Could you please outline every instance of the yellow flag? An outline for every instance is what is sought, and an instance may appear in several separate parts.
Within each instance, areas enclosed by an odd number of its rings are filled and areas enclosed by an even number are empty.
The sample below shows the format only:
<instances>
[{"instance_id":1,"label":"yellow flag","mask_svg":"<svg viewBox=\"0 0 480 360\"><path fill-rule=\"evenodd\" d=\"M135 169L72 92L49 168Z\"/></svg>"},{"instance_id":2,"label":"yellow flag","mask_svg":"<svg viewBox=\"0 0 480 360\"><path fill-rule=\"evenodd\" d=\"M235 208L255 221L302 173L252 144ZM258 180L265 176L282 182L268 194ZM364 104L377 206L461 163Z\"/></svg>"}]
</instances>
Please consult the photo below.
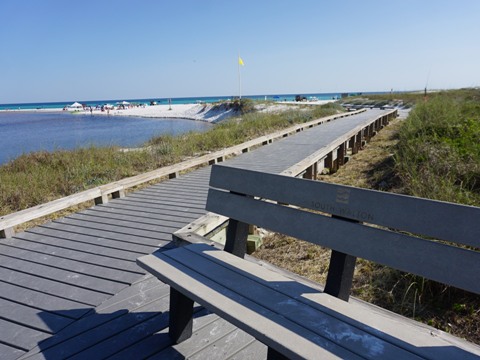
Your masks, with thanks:
<instances>
[{"instance_id":1,"label":"yellow flag","mask_svg":"<svg viewBox=\"0 0 480 360\"><path fill-rule=\"evenodd\" d=\"M244 63L241 57L239 55L238 60L239 65L244 66Z\"/></svg>"}]
</instances>

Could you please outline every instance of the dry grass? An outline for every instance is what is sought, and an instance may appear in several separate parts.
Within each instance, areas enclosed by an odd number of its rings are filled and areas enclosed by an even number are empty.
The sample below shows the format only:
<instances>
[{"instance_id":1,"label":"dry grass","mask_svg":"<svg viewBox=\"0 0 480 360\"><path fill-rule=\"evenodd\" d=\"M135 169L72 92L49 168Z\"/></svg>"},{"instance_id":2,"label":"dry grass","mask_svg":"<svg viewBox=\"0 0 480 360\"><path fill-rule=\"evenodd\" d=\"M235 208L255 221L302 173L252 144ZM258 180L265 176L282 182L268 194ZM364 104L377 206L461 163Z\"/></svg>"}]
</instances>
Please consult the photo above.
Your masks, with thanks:
<instances>
[{"instance_id":1,"label":"dry grass","mask_svg":"<svg viewBox=\"0 0 480 360\"><path fill-rule=\"evenodd\" d=\"M345 166L339 169L336 173L329 175L319 175L318 180L340 184L354 186L364 188L372 188L397 192L401 192L400 184L396 178L394 172L394 160L393 158L394 148L398 141L398 132L403 120L395 119L367 143L363 150L351 157Z\"/></svg>"},{"instance_id":2,"label":"dry grass","mask_svg":"<svg viewBox=\"0 0 480 360\"><path fill-rule=\"evenodd\" d=\"M383 266L358 258L355 271L352 295L369 302L403 315L425 323L480 345L480 300L477 296ZM320 180L334 183L401 193L403 189L399 180L395 175L393 158L394 148L398 141L398 133L403 120L393 121L367 144L363 150L352 157L348 163L334 174L318 176ZM252 254L256 257L320 283L324 285L327 275L330 250L302 241L278 234L271 234L264 239L264 246Z\"/></svg>"}]
</instances>

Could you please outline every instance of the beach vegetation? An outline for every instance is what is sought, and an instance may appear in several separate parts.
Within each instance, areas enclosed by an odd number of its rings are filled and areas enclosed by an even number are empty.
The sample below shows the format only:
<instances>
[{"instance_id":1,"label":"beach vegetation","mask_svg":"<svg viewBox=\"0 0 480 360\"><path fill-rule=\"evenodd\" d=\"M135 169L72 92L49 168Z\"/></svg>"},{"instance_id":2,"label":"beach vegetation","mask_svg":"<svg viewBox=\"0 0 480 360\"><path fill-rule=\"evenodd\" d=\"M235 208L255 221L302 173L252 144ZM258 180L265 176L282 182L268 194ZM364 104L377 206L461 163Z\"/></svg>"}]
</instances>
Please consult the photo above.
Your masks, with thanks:
<instances>
[{"instance_id":1,"label":"beach vegetation","mask_svg":"<svg viewBox=\"0 0 480 360\"><path fill-rule=\"evenodd\" d=\"M399 133L399 141L395 156L396 172L404 184L406 193L416 196L480 206L480 102L474 99L453 97L439 94L425 102L420 102L411 113L408 119L402 127Z\"/></svg>"}]
</instances>

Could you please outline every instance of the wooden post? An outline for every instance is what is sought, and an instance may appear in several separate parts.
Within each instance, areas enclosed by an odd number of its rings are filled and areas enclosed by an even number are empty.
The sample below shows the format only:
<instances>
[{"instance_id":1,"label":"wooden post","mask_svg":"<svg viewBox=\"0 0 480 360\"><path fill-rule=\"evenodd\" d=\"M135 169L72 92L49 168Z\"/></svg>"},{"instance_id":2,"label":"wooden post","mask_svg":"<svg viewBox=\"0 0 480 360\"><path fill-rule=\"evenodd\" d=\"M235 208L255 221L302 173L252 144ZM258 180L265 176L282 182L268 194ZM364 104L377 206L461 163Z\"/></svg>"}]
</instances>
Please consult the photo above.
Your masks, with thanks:
<instances>
[{"instance_id":1,"label":"wooden post","mask_svg":"<svg viewBox=\"0 0 480 360\"><path fill-rule=\"evenodd\" d=\"M328 153L325 159L325 168L328 168L331 173L333 170L333 151Z\"/></svg>"},{"instance_id":2,"label":"wooden post","mask_svg":"<svg viewBox=\"0 0 480 360\"><path fill-rule=\"evenodd\" d=\"M369 141L370 137L369 139L369 128L368 126L361 131L363 131L361 147L365 146L366 142Z\"/></svg>"},{"instance_id":3,"label":"wooden post","mask_svg":"<svg viewBox=\"0 0 480 360\"><path fill-rule=\"evenodd\" d=\"M112 193L112 198L114 199L121 198L125 197L125 190L121 189L121 190L116 191Z\"/></svg>"},{"instance_id":4,"label":"wooden post","mask_svg":"<svg viewBox=\"0 0 480 360\"><path fill-rule=\"evenodd\" d=\"M338 167L343 166L345 163L345 154L346 150L345 143L342 143L339 147L338 152L337 150Z\"/></svg>"},{"instance_id":5,"label":"wooden post","mask_svg":"<svg viewBox=\"0 0 480 360\"><path fill-rule=\"evenodd\" d=\"M332 166L331 173L336 173L339 168L339 148L336 149L332 151Z\"/></svg>"},{"instance_id":6,"label":"wooden post","mask_svg":"<svg viewBox=\"0 0 480 360\"><path fill-rule=\"evenodd\" d=\"M303 178L307 179L311 179L311 180L315 179L315 174L316 176L315 170L315 166L314 165L310 165L306 170L303 176Z\"/></svg>"},{"instance_id":7,"label":"wooden post","mask_svg":"<svg viewBox=\"0 0 480 360\"><path fill-rule=\"evenodd\" d=\"M361 147L362 143L362 131L359 131L355 137L354 143L354 147L352 149L352 154L357 154L359 151Z\"/></svg>"},{"instance_id":8,"label":"wooden post","mask_svg":"<svg viewBox=\"0 0 480 360\"><path fill-rule=\"evenodd\" d=\"M0 230L0 238L10 238L14 236L15 235L14 228L12 227L8 227L10 228L7 228Z\"/></svg>"},{"instance_id":9,"label":"wooden post","mask_svg":"<svg viewBox=\"0 0 480 360\"><path fill-rule=\"evenodd\" d=\"M170 291L170 302L169 325L169 336L177 344L191 337L193 326L193 308L194 302L190 299L173 288L171 286Z\"/></svg>"},{"instance_id":10,"label":"wooden post","mask_svg":"<svg viewBox=\"0 0 480 360\"><path fill-rule=\"evenodd\" d=\"M102 194L101 196L94 199L95 205L105 204L108 203L108 195L106 194Z\"/></svg>"},{"instance_id":11,"label":"wooden post","mask_svg":"<svg viewBox=\"0 0 480 360\"><path fill-rule=\"evenodd\" d=\"M353 152L353 150L355 146L355 135L353 136L349 139L348 146L348 148L352 150L352 154Z\"/></svg>"}]
</instances>

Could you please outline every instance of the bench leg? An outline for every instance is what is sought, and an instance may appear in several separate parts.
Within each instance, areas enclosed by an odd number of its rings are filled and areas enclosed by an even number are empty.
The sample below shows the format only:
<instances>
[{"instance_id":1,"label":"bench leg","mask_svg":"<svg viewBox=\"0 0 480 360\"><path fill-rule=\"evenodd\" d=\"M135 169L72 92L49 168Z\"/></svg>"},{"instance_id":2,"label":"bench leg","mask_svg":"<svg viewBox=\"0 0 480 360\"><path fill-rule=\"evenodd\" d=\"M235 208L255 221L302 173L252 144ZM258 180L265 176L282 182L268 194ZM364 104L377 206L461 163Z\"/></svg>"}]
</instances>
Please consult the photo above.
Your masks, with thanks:
<instances>
[{"instance_id":1,"label":"bench leg","mask_svg":"<svg viewBox=\"0 0 480 360\"><path fill-rule=\"evenodd\" d=\"M247 245L247 240L249 232L249 225L245 223L232 219L230 219L227 229L226 240L224 250L243 259L245 254Z\"/></svg>"},{"instance_id":2,"label":"bench leg","mask_svg":"<svg viewBox=\"0 0 480 360\"><path fill-rule=\"evenodd\" d=\"M171 286L170 291L170 303L169 326L169 336L177 344L191 337L192 333L193 317L193 308L194 302L190 299L173 288Z\"/></svg>"},{"instance_id":3,"label":"bench leg","mask_svg":"<svg viewBox=\"0 0 480 360\"><path fill-rule=\"evenodd\" d=\"M356 260L356 257L333 250L332 251L326 284L324 292L343 300L348 301L352 284Z\"/></svg>"},{"instance_id":4,"label":"bench leg","mask_svg":"<svg viewBox=\"0 0 480 360\"><path fill-rule=\"evenodd\" d=\"M267 356L267 360L285 360L289 359L289 358L270 347L268 347Z\"/></svg>"}]
</instances>

